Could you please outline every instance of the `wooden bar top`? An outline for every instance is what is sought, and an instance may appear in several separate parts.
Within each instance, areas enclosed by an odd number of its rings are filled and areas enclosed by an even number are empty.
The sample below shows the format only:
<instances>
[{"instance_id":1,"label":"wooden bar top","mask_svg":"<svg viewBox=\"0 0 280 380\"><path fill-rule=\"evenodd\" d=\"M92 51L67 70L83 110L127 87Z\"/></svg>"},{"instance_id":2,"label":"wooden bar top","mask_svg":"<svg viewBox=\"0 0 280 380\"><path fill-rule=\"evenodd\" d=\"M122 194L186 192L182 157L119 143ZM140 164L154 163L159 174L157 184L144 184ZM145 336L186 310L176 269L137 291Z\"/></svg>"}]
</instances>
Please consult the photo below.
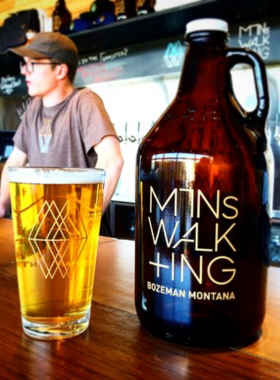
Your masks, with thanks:
<instances>
[{"instance_id":1,"label":"wooden bar top","mask_svg":"<svg viewBox=\"0 0 280 380\"><path fill-rule=\"evenodd\" d=\"M43 341L31 339L23 333L21 325L13 239L11 220L0 219L0 379L54 380L89 379L157 379L170 379L174 380L187 379L218 379L222 380L241 379L280 380L280 268L270 267L267 300L267 311L261 337L257 342L245 347L229 347L221 349L209 349L189 347L166 342L152 336L142 328L135 313L134 302L134 242L100 237L90 325L86 332L76 337L62 341Z\"/></svg>"}]
</instances>

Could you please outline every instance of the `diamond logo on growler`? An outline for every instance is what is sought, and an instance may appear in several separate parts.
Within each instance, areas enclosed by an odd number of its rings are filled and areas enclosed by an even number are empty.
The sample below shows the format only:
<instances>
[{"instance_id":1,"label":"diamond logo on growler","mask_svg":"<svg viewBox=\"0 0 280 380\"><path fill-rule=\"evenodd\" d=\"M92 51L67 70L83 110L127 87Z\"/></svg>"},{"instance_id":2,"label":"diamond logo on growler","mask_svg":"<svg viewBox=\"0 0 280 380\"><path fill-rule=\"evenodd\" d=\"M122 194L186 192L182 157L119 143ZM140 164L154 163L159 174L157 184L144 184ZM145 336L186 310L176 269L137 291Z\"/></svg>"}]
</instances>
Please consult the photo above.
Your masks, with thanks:
<instances>
[{"instance_id":1,"label":"diamond logo on growler","mask_svg":"<svg viewBox=\"0 0 280 380\"><path fill-rule=\"evenodd\" d=\"M267 83L264 64L256 53L238 48L227 47L228 25L223 20L213 19L194 20L188 24L186 38L188 46L179 86L175 99L140 144L137 159L135 301L138 317L145 328L156 336L180 343L211 346L247 343L259 337L264 317L268 261L268 246L270 235L268 170L265 157L266 151L265 123L269 105ZM254 74L257 97L257 108L250 112L244 110L235 97L231 80L230 69L240 62L250 65Z\"/></svg>"}]
</instances>

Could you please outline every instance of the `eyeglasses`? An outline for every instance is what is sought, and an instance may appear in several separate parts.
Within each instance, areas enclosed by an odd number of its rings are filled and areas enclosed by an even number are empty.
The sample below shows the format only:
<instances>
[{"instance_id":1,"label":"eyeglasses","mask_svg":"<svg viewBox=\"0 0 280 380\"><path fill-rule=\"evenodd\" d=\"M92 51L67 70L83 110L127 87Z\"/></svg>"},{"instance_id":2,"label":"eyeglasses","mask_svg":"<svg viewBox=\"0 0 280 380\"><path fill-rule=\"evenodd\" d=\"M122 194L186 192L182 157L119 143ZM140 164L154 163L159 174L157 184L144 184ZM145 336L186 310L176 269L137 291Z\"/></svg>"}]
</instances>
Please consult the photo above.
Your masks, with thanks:
<instances>
[{"instance_id":1,"label":"eyeglasses","mask_svg":"<svg viewBox=\"0 0 280 380\"><path fill-rule=\"evenodd\" d=\"M55 62L35 62L31 61L25 62L26 61L21 61L20 64L20 71L22 71L24 67L25 69L29 74L33 73L35 64L36 65L61 65L61 63Z\"/></svg>"}]
</instances>

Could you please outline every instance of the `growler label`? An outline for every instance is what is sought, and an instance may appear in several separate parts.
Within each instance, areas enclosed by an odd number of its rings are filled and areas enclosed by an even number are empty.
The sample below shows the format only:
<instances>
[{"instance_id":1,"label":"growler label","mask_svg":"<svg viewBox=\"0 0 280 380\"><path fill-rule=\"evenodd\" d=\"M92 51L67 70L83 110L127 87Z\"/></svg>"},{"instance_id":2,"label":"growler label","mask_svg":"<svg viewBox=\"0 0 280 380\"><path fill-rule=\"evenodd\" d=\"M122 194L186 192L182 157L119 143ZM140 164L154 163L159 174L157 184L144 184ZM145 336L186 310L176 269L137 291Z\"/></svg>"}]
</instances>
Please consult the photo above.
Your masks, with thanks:
<instances>
[{"instance_id":1,"label":"growler label","mask_svg":"<svg viewBox=\"0 0 280 380\"><path fill-rule=\"evenodd\" d=\"M228 300L235 299L235 295L234 292L201 292L190 291L186 292L186 290L167 287L147 281L147 289L150 289L155 292L181 298L181 297L185 298L187 297L191 299L198 300Z\"/></svg>"},{"instance_id":2,"label":"growler label","mask_svg":"<svg viewBox=\"0 0 280 380\"><path fill-rule=\"evenodd\" d=\"M236 299L235 287L234 283L239 269L238 262L240 233L244 232L240 226L240 202L238 192L232 193L223 179L221 169L217 169L212 159L206 156L192 156L181 153L177 162L168 161L160 155L156 155L157 161L150 173L143 174L141 183L143 206L142 212L143 240L148 242L145 255L145 281L143 285L147 291L180 298L186 298L196 301L231 301ZM164 181L156 181L155 176L162 177ZM232 167L226 169L235 172L236 168Z\"/></svg>"},{"instance_id":3,"label":"growler label","mask_svg":"<svg viewBox=\"0 0 280 380\"><path fill-rule=\"evenodd\" d=\"M231 233L236 225L234 220L238 217L237 198L233 196L228 196L221 200L220 189L215 193L215 208L210 204L202 190L175 188L164 202L160 201L152 185L149 192L149 198L148 229L154 245L157 247L160 239L164 249L162 254L158 246L155 259L149 261L149 265L154 266L156 273L156 278L161 278L163 272L169 272L170 280L174 282L178 261L181 282L184 283L186 274L185 268L187 267L196 281L200 284L210 281L214 284L222 286L232 282L236 274L236 269L232 258L220 252L220 246L224 243L230 251L236 253L236 248ZM206 207L213 216L214 224L213 235L207 240L211 243L207 246L203 245L203 240L202 236L209 233L202 228L200 221L204 217L202 209ZM186 218L178 218L180 211L177 206L183 202L178 198L184 196L188 199L189 207L189 215L186 217L191 220L195 218L196 222L191 224L187 229L182 231L181 225L181 219L184 223ZM198 271L193 268L188 258L189 246L193 248L196 253L201 253L198 258L199 264ZM207 266L207 279L204 278L203 267L205 267L204 259L204 255L210 252L215 253L215 257L208 261ZM221 271L227 275L220 278L213 269L218 262L221 266ZM230 221L225 231L221 226L221 220L225 220ZM168 265L164 264L167 249L170 256ZM159 223L153 223L156 214L160 214ZM190 298L201 298L193 292L189 293ZM171 222L170 218L172 214L176 222L171 226ZM173 250L181 246L181 253L178 253ZM165 218L165 211L168 210L168 218ZM157 290L148 284L148 289ZM211 294L211 299L215 298L215 294ZM224 296L219 295L219 299L224 299ZM230 299L235 298L231 296Z\"/></svg>"},{"instance_id":4,"label":"growler label","mask_svg":"<svg viewBox=\"0 0 280 380\"><path fill-rule=\"evenodd\" d=\"M126 12L126 7L125 0L116 0L115 3L115 11L116 15L125 14Z\"/></svg>"}]
</instances>

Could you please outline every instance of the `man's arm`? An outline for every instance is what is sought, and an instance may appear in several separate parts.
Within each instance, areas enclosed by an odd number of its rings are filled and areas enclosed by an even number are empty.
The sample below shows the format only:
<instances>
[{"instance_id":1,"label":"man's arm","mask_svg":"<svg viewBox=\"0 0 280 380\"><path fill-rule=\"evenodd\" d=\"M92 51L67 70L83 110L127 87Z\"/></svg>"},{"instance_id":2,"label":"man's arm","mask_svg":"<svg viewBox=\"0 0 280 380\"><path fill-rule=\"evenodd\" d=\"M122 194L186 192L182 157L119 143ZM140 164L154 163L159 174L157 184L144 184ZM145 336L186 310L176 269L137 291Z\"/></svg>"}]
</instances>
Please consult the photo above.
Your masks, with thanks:
<instances>
[{"instance_id":1,"label":"man's arm","mask_svg":"<svg viewBox=\"0 0 280 380\"><path fill-rule=\"evenodd\" d=\"M23 152L22 151L15 147L12 152L4 166L1 176L1 180L0 201L0 218L4 217L9 208L10 204L10 193L9 189L8 172L8 167L13 166L23 166L26 164L27 160L27 155Z\"/></svg>"},{"instance_id":2,"label":"man's arm","mask_svg":"<svg viewBox=\"0 0 280 380\"><path fill-rule=\"evenodd\" d=\"M98 144L94 146L95 151L98 156L96 167L97 168L106 170L106 177L104 190L103 209L103 214L108 206L117 186L118 181L120 176L123 165L123 159L120 147L120 144L117 138L113 136L105 136Z\"/></svg>"}]
</instances>

